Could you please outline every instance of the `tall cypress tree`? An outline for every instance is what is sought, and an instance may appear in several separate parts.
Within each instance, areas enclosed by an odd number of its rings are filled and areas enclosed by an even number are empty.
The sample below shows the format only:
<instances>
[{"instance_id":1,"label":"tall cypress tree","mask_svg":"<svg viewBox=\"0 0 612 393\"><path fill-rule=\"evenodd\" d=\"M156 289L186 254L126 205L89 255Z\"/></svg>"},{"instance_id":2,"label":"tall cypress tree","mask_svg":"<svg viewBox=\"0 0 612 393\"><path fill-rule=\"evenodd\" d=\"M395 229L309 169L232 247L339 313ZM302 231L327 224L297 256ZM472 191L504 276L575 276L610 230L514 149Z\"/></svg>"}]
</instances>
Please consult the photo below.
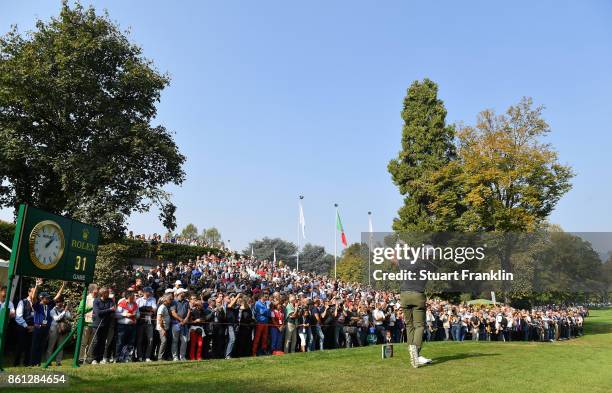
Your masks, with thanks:
<instances>
[{"instance_id":1,"label":"tall cypress tree","mask_svg":"<svg viewBox=\"0 0 612 393\"><path fill-rule=\"evenodd\" d=\"M394 220L393 229L399 231L415 231L448 230L440 227L435 215L430 206L435 199L432 193L431 181L434 173L446 165L455 158L456 152L454 143L454 127L446 125L446 117L447 113L443 101L438 98L438 85L427 78L422 81L414 81L408 89L401 114L404 124L402 132L402 150L398 153L398 157L389 162L388 169L401 194L405 196L404 205L398 210L398 217ZM450 226L451 220L445 220Z\"/></svg>"}]
</instances>

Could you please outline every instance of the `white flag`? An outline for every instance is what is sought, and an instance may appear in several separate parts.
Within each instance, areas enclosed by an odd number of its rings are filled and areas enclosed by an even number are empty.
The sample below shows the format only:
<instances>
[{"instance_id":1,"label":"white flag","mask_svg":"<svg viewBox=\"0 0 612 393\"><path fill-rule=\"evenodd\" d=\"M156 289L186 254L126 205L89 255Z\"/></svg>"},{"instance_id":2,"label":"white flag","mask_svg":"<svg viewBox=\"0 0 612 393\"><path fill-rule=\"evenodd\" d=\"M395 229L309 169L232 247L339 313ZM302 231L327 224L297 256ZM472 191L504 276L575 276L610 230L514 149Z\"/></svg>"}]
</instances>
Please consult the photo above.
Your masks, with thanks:
<instances>
[{"instance_id":1,"label":"white flag","mask_svg":"<svg viewBox=\"0 0 612 393\"><path fill-rule=\"evenodd\" d=\"M302 237L305 239L306 238L305 233L305 225L306 227L303 209L301 202L299 204L299 221L302 233Z\"/></svg>"},{"instance_id":2,"label":"white flag","mask_svg":"<svg viewBox=\"0 0 612 393\"><path fill-rule=\"evenodd\" d=\"M251 252L251 259L254 259L254 250L252 245Z\"/></svg>"},{"instance_id":3,"label":"white flag","mask_svg":"<svg viewBox=\"0 0 612 393\"><path fill-rule=\"evenodd\" d=\"M275 266L276 262L276 258L275 247L273 250L273 263Z\"/></svg>"}]
</instances>

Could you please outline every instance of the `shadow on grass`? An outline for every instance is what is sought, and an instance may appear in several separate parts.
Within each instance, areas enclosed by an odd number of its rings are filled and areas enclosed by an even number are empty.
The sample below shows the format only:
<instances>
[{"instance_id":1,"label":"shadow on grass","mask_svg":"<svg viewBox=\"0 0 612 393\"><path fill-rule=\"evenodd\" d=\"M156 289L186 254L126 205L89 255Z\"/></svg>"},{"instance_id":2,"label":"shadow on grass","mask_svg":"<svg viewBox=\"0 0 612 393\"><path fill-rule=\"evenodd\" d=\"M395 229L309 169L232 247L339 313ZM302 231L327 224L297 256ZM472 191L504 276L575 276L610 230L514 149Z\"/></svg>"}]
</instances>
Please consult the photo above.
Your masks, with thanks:
<instances>
[{"instance_id":1,"label":"shadow on grass","mask_svg":"<svg viewBox=\"0 0 612 393\"><path fill-rule=\"evenodd\" d=\"M608 322L598 321L591 321L586 322L584 329L586 335L607 334L612 333L612 323Z\"/></svg>"},{"instance_id":2,"label":"shadow on grass","mask_svg":"<svg viewBox=\"0 0 612 393\"><path fill-rule=\"evenodd\" d=\"M472 358L480 357L501 356L497 353L459 353L459 354L444 356L435 358L432 365L435 365L451 361Z\"/></svg>"}]
</instances>

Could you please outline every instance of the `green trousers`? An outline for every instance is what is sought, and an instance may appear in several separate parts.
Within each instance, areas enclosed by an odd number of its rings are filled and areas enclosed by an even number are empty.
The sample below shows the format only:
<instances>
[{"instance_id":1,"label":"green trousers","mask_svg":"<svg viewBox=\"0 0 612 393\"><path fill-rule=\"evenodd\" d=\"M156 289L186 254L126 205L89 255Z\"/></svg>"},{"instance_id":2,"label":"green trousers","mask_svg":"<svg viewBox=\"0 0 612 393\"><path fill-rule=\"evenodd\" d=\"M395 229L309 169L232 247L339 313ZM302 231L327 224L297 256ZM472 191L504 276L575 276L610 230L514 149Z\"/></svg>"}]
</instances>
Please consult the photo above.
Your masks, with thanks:
<instances>
[{"instance_id":1,"label":"green trousers","mask_svg":"<svg viewBox=\"0 0 612 393\"><path fill-rule=\"evenodd\" d=\"M410 345L416 345L419 351L421 348L424 330L425 316L425 297L424 293L407 291L409 292L401 292L400 298L401 304L404 310L404 316L406 325L407 337L407 343Z\"/></svg>"}]
</instances>

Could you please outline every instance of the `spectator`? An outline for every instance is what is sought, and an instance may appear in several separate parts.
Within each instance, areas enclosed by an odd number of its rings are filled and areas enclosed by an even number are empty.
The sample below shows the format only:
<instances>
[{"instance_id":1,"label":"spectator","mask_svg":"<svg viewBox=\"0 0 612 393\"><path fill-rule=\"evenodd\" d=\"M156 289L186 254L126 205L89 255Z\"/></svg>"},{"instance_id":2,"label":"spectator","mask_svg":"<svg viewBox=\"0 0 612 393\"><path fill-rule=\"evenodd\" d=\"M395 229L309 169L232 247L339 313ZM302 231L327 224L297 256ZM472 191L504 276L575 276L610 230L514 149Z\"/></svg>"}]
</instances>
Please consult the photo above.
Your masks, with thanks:
<instances>
[{"instance_id":1,"label":"spectator","mask_svg":"<svg viewBox=\"0 0 612 393\"><path fill-rule=\"evenodd\" d=\"M253 313L256 324L255 329L255 333L252 346L252 356L256 356L261 344L261 349L265 352L267 351L268 331L268 325L270 321L270 312L267 294L262 295L264 296L254 295L255 303Z\"/></svg>"},{"instance_id":2,"label":"spectator","mask_svg":"<svg viewBox=\"0 0 612 393\"><path fill-rule=\"evenodd\" d=\"M6 287L5 285L0 287L0 312L1 312L6 302L7 286ZM13 303L10 301L8 301L9 313L9 317L10 319L15 318L15 309Z\"/></svg>"},{"instance_id":3,"label":"spectator","mask_svg":"<svg viewBox=\"0 0 612 393\"><path fill-rule=\"evenodd\" d=\"M151 355L153 347L154 333L154 324L153 319L156 314L157 304L156 300L153 296L153 291L151 287L145 287L143 291L143 296L138 298L136 302L138 306L139 314L137 329L137 352L139 360L149 362L151 361Z\"/></svg>"},{"instance_id":4,"label":"spectator","mask_svg":"<svg viewBox=\"0 0 612 393\"><path fill-rule=\"evenodd\" d=\"M190 298L190 320L189 356L191 360L202 360L203 342L204 333L203 322L204 322L202 304L194 294Z\"/></svg>"},{"instance_id":5,"label":"spectator","mask_svg":"<svg viewBox=\"0 0 612 393\"><path fill-rule=\"evenodd\" d=\"M116 355L116 362L130 362L134 351L136 330L136 322L139 316L138 304L135 301L135 295L132 287L126 291L124 297L117 304L116 312L117 324Z\"/></svg>"},{"instance_id":6,"label":"spectator","mask_svg":"<svg viewBox=\"0 0 612 393\"><path fill-rule=\"evenodd\" d=\"M189 317L189 303L185 296L188 291L182 287L175 290L175 299L170 309L170 313L172 318L172 322L171 326L172 330L172 351L173 361L186 360L186 356L187 342L189 329L188 325Z\"/></svg>"},{"instance_id":7,"label":"spectator","mask_svg":"<svg viewBox=\"0 0 612 393\"><path fill-rule=\"evenodd\" d=\"M102 363L106 363L104 356L105 344L109 335L109 331L112 323L115 310L115 307L113 299L109 298L109 290L104 287L99 289L98 293L98 297L94 299L93 308L92 324L91 326L94 332L91 346L92 346L91 354L92 358L90 362L93 364Z\"/></svg>"},{"instance_id":8,"label":"spectator","mask_svg":"<svg viewBox=\"0 0 612 393\"><path fill-rule=\"evenodd\" d=\"M90 349L91 351L92 334L93 330L91 326L93 319L93 310L85 313L85 324L81 341L80 354L80 359L82 363L86 362L88 358L92 358L91 357ZM94 300L98 295L98 289L97 285L92 283L88 287L88 293L86 299L86 309L92 309Z\"/></svg>"},{"instance_id":9,"label":"spectator","mask_svg":"<svg viewBox=\"0 0 612 393\"><path fill-rule=\"evenodd\" d=\"M51 311L55 306L55 304L61 297L62 292L64 288L65 282L62 282L62 284L54 298L50 300L50 295L46 292L41 292L39 296L39 301L33 304L33 319L34 327L32 333L31 355L30 356L31 365L35 366L40 365L42 355L47 346L47 342L49 335L49 330L53 319L51 316Z\"/></svg>"},{"instance_id":10,"label":"spectator","mask_svg":"<svg viewBox=\"0 0 612 393\"><path fill-rule=\"evenodd\" d=\"M49 359L55 350L57 345L61 344L65 338L71 331L71 314L65 305L63 299L60 297L56 302L55 307L51 310L50 315L52 320L49 332L49 337L46 354L46 358ZM61 362L63 358L63 347L55 357L56 366L61 366Z\"/></svg>"},{"instance_id":11,"label":"spectator","mask_svg":"<svg viewBox=\"0 0 612 393\"><path fill-rule=\"evenodd\" d=\"M270 329L271 337L271 346L272 354L276 355L283 354L283 339L284 321L285 317L283 307L279 300L275 300L271 304L271 325Z\"/></svg>"},{"instance_id":12,"label":"spectator","mask_svg":"<svg viewBox=\"0 0 612 393\"><path fill-rule=\"evenodd\" d=\"M247 299L242 298L238 313L238 327L237 325L238 333L238 338L237 342L238 346L238 356L247 356L251 354L253 330L255 323L250 305Z\"/></svg>"},{"instance_id":13,"label":"spectator","mask_svg":"<svg viewBox=\"0 0 612 393\"><path fill-rule=\"evenodd\" d=\"M172 294L165 294L162 299L162 301L157 310L156 328L160 336L160 343L159 347L158 360L168 360L169 355L168 351L168 347L171 337L171 323L170 308L173 302Z\"/></svg>"},{"instance_id":14,"label":"spectator","mask_svg":"<svg viewBox=\"0 0 612 393\"><path fill-rule=\"evenodd\" d=\"M297 333L296 328L297 323L300 313L297 307L295 295L289 295L289 299L285 309L286 321L284 351L286 353L294 353L297 342Z\"/></svg>"},{"instance_id":15,"label":"spectator","mask_svg":"<svg viewBox=\"0 0 612 393\"><path fill-rule=\"evenodd\" d=\"M17 324L17 341L16 352L14 360L14 366L18 366L23 358L23 366L31 366L32 333L34 329L34 311L33 307L38 301L38 288L42 283L42 279L36 279L34 287L29 288L27 297L19 301L16 310L16 316L15 320Z\"/></svg>"}]
</instances>

